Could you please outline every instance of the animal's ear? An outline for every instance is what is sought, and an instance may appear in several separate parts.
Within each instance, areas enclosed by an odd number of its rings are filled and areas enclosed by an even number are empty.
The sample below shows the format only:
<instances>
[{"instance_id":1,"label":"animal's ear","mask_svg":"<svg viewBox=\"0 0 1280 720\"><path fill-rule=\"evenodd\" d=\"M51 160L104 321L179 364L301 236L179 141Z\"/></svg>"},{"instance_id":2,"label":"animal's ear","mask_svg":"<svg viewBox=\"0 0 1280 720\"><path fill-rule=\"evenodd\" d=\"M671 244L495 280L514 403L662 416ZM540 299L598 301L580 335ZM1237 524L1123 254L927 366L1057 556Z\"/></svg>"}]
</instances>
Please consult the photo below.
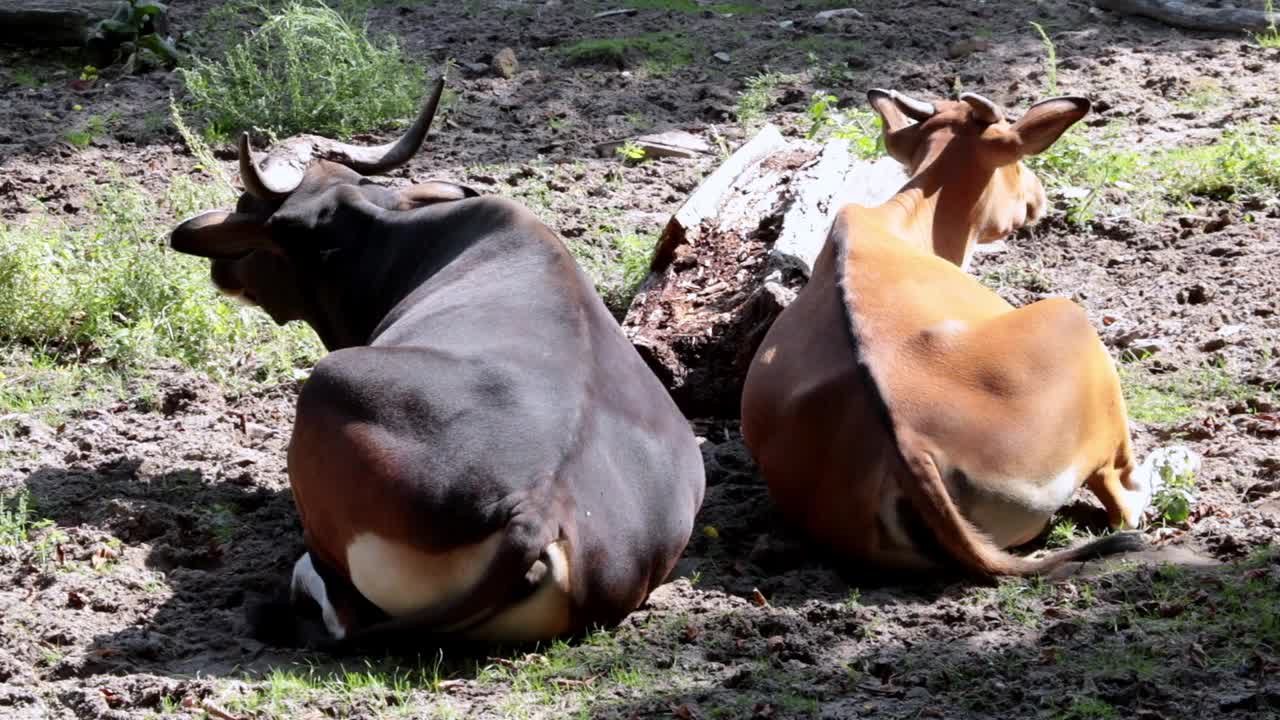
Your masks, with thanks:
<instances>
[{"instance_id":1,"label":"animal's ear","mask_svg":"<svg viewBox=\"0 0 1280 720\"><path fill-rule=\"evenodd\" d=\"M1012 127L1019 139L1019 155L1024 156L1037 154L1047 149L1072 125L1081 119L1089 112L1091 105L1089 100L1079 97L1059 97L1042 101L1032 106Z\"/></svg>"},{"instance_id":2,"label":"animal's ear","mask_svg":"<svg viewBox=\"0 0 1280 720\"><path fill-rule=\"evenodd\" d=\"M241 257L255 250L263 249L272 245L270 234L264 225L256 216L222 210L206 212L182 222L170 235L170 247L179 252L208 258L221 259Z\"/></svg>"},{"instance_id":3,"label":"animal's ear","mask_svg":"<svg viewBox=\"0 0 1280 720\"><path fill-rule=\"evenodd\" d=\"M409 210L440 202L454 201L479 196L478 192L471 187L446 181L432 180L403 189L400 193L399 210Z\"/></svg>"}]
</instances>

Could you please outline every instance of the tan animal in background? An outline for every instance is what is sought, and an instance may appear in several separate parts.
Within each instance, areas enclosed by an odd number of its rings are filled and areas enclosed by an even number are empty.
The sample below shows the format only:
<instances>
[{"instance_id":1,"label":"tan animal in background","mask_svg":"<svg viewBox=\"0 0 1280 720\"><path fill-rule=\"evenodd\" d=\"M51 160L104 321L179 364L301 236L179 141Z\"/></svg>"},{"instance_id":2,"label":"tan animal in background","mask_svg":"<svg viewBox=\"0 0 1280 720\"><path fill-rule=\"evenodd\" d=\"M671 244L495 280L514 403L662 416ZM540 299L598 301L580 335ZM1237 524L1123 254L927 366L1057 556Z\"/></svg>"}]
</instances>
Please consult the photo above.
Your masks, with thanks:
<instances>
[{"instance_id":1,"label":"tan animal in background","mask_svg":"<svg viewBox=\"0 0 1280 720\"><path fill-rule=\"evenodd\" d=\"M772 326L750 366L742 399L742 431L785 517L843 556L884 567L917 568L957 563L979 575L1026 574L1046 571L1067 561L1132 549L1140 544L1134 533L1116 534L1033 561L1004 551L1035 538L1083 483L1101 499L1115 527L1136 528L1151 497L1150 480L1135 471L1124 403L1115 367L1081 307L1064 298L1048 298L1017 310L963 271L976 243L996 240L1039 218L1047 201L1040 181L1020 161L1047 148L1090 109L1086 99L1066 97L1039 102L1014 123L993 102L975 94L932 105L891 91L871 90L868 100L884 121L886 149L907 168L911 180L892 198L879 207L848 206L840 209L808 284Z\"/></svg>"}]
</instances>

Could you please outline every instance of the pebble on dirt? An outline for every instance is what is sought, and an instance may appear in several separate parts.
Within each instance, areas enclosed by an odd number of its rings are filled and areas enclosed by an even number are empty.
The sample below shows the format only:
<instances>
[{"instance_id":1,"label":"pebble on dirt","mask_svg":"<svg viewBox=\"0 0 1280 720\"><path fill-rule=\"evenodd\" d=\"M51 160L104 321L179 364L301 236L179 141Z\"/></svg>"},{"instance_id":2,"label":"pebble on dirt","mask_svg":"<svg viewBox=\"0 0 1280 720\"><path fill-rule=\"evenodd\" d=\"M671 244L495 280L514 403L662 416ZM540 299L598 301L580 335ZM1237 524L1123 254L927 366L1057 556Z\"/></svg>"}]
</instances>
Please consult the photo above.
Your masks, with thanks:
<instances>
[{"instance_id":1,"label":"pebble on dirt","mask_svg":"<svg viewBox=\"0 0 1280 720\"><path fill-rule=\"evenodd\" d=\"M519 72L519 63L513 50L509 47L504 47L493 56L491 63L492 68L496 74L506 79L511 79Z\"/></svg>"}]
</instances>

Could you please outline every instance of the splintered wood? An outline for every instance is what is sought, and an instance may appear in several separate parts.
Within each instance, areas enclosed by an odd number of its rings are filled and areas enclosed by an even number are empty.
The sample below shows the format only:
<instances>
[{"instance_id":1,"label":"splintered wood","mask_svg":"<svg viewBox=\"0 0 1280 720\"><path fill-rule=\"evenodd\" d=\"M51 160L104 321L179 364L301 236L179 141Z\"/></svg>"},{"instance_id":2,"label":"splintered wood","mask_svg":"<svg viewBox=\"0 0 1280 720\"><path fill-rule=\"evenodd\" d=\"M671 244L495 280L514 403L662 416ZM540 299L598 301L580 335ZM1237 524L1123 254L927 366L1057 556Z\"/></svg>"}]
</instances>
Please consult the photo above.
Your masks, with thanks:
<instances>
[{"instance_id":1,"label":"splintered wood","mask_svg":"<svg viewBox=\"0 0 1280 720\"><path fill-rule=\"evenodd\" d=\"M785 139L776 127L767 126L712 173L670 219L655 248L650 271L623 322L625 332L689 417L737 417L742 382L756 348L774 319L804 283L829 228L832 214L847 201L877 204L891 195L906 180L897 164L887 159L871 163L853 158L846 142L837 140L827 144Z\"/></svg>"}]
</instances>

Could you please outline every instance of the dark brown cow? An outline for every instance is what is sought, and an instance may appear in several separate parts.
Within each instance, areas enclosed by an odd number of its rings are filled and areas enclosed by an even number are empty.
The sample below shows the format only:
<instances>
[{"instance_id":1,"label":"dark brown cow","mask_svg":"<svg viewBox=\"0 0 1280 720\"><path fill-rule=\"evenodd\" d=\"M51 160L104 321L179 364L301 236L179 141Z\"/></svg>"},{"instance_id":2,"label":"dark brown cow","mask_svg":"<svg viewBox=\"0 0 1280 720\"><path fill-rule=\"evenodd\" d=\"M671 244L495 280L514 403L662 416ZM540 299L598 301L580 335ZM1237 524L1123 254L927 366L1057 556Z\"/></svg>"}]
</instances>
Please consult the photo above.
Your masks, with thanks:
<instances>
[{"instance_id":1,"label":"dark brown cow","mask_svg":"<svg viewBox=\"0 0 1280 720\"><path fill-rule=\"evenodd\" d=\"M1082 309L1065 298L1047 299L1016 310L962 270L977 242L992 241L1038 218L1046 201L1040 182L1019 160L1046 149L1090 108L1083 98L1059 98L1041 102L1012 124L991 101L973 94L952 102L927 103L877 89L868 98L885 123L885 146L912 177L895 196L877 208L850 205L839 212L807 285L771 327L748 371L742 403L743 434L784 514L831 548L851 558L899 569L954 563L982 575L1038 573L1071 559L1136 547L1133 534L1119 534L1034 562L1003 551L1037 536L1054 513L1085 483L1104 502L1115 526L1137 527L1151 495L1150 479L1135 471L1124 404L1115 368Z\"/></svg>"},{"instance_id":2,"label":"dark brown cow","mask_svg":"<svg viewBox=\"0 0 1280 720\"><path fill-rule=\"evenodd\" d=\"M260 169L242 138L241 173L246 190L235 211L209 212L180 224L170 238L176 251L212 258L212 278L219 289L261 306L278 324L300 319L313 327L331 353L319 362L301 391L288 459L289 478L305 531L306 552L295 566L292 587L295 600L310 597L319 605L325 631L296 635L271 612L262 630L270 639L382 641L411 628L443 636L507 642L536 640L620 621L666 578L686 544L705 489L701 457L689 425L627 340L595 291L558 238L523 206L438 180L395 191L362 178L408 161L424 139L444 84L440 82L419 119L400 141L376 148L356 147L312 136L295 137L275 148Z\"/></svg>"}]
</instances>

